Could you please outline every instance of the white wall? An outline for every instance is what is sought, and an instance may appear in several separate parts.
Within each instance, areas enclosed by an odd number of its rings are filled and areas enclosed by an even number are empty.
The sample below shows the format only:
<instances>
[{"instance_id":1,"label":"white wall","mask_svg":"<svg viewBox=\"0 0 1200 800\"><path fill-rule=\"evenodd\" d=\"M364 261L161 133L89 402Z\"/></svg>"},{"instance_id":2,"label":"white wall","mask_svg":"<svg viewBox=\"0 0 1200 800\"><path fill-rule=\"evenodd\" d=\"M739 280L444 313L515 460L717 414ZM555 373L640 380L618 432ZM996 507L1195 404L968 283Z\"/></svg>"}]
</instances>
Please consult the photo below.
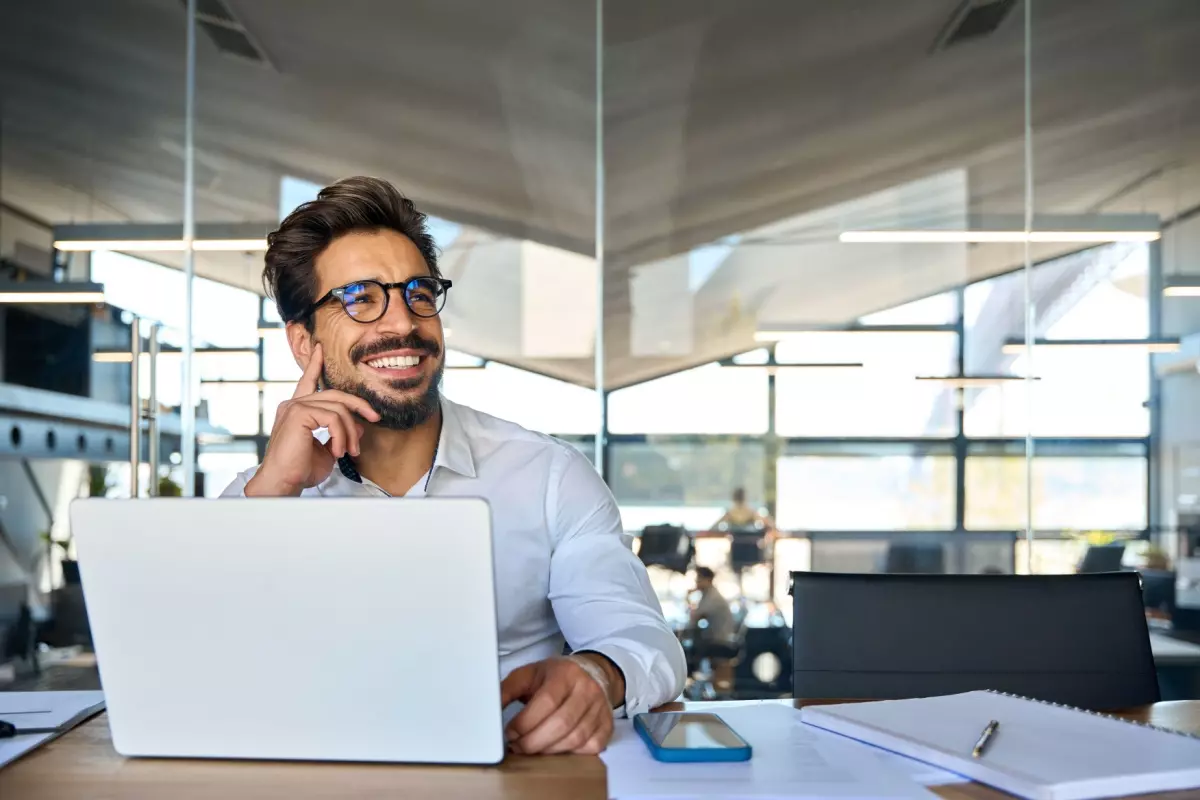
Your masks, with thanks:
<instances>
[{"instance_id":1,"label":"white wall","mask_svg":"<svg viewBox=\"0 0 1200 800\"><path fill-rule=\"evenodd\" d=\"M0 206L0 257L17 262L30 270L49 275L53 245L53 234L51 229L33 222Z\"/></svg>"}]
</instances>

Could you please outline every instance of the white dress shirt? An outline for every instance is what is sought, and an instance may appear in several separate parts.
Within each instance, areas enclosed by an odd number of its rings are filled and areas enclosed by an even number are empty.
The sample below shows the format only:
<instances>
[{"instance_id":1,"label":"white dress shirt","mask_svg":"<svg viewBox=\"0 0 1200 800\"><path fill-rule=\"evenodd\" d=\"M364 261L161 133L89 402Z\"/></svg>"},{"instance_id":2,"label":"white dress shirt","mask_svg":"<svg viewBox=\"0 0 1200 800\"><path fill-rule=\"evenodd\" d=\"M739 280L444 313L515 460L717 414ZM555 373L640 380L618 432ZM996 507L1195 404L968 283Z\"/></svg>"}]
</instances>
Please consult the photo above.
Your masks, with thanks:
<instances>
[{"instance_id":1,"label":"white dress shirt","mask_svg":"<svg viewBox=\"0 0 1200 800\"><path fill-rule=\"evenodd\" d=\"M609 658L623 672L626 686L625 711L630 716L676 698L682 692L686 664L681 646L666 622L643 565L625 544L619 511L611 492L586 458L570 445L442 398L443 424L432 472L418 481L405 497L482 497L488 501L492 513L501 675L506 675L517 667L564 653L564 642L573 651L595 651ZM328 479L301 494L306 497L387 496L386 492L364 477L358 483L336 466ZM241 496L256 467L241 474L222 494L223 498Z\"/></svg>"}]
</instances>

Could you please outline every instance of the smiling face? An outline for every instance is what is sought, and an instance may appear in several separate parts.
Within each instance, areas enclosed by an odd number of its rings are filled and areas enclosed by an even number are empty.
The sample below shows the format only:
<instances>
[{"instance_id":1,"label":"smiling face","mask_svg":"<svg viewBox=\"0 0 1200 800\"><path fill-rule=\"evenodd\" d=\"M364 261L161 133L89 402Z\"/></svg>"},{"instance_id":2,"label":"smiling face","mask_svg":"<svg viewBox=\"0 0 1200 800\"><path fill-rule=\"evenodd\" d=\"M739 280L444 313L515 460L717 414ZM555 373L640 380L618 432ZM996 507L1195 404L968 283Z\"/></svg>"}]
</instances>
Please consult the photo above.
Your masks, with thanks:
<instances>
[{"instance_id":1,"label":"smiling face","mask_svg":"<svg viewBox=\"0 0 1200 800\"><path fill-rule=\"evenodd\" d=\"M288 325L289 340L298 363L303 369L316 343L322 343L324 363L323 385L362 397L381 415L380 426L403 431L425 422L438 408L439 389L444 363L444 340L440 318L414 315L405 304L401 287L389 290L387 310L378 320L362 323L351 317L337 298L329 300L314 312L312 335L299 323ZM335 288L370 279L389 285L431 275L426 262L410 238L391 230L349 233L336 238L314 259L318 299Z\"/></svg>"}]
</instances>

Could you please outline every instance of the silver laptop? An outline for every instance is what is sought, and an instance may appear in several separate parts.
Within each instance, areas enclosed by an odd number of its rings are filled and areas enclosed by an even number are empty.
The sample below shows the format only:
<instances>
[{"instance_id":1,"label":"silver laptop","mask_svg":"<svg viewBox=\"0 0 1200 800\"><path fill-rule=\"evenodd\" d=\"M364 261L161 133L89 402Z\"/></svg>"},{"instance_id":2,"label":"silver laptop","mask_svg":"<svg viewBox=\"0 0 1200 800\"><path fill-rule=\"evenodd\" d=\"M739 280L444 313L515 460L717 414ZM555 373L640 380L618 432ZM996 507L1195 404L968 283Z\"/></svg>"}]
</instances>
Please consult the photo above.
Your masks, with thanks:
<instances>
[{"instance_id":1,"label":"silver laptop","mask_svg":"<svg viewBox=\"0 0 1200 800\"><path fill-rule=\"evenodd\" d=\"M143 756L494 764L504 757L490 513L484 500L361 498L210 500L167 498L131 501L91 499L72 503L71 519L114 746L122 755Z\"/></svg>"}]
</instances>

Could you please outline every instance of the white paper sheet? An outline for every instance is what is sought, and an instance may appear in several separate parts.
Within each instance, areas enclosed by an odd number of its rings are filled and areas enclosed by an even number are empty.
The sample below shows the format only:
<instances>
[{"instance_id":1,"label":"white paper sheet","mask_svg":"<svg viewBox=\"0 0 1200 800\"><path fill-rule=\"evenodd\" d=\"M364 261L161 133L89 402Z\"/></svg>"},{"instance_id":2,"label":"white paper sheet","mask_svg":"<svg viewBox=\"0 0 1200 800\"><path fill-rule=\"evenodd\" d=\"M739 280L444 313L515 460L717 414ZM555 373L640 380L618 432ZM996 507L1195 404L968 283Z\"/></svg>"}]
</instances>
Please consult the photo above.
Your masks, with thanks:
<instances>
[{"instance_id":1,"label":"white paper sheet","mask_svg":"<svg viewBox=\"0 0 1200 800\"><path fill-rule=\"evenodd\" d=\"M628 720L618 720L612 743L602 756L608 771L608 797L617 799L689 797L754 798L775 797L857 800L889 798L931 798L935 797L903 770L881 757L878 751L842 737L798 724L795 710L786 706L764 704L722 709L718 715L754 747L752 760L741 763L696 763L668 764L654 760Z\"/></svg>"},{"instance_id":2,"label":"white paper sheet","mask_svg":"<svg viewBox=\"0 0 1200 800\"><path fill-rule=\"evenodd\" d=\"M902 772L923 786L939 786L958 783L966 783L970 780L955 773L897 754L886 751L878 750L878 757L887 764L889 768Z\"/></svg>"},{"instance_id":3,"label":"white paper sheet","mask_svg":"<svg viewBox=\"0 0 1200 800\"><path fill-rule=\"evenodd\" d=\"M57 692L0 692L0 720L14 724L18 729L31 728L60 728L60 733L79 723L96 713L104 707L104 697L102 691L61 691ZM0 739L0 768L59 734L53 733L43 734L20 735L9 739Z\"/></svg>"}]
</instances>

